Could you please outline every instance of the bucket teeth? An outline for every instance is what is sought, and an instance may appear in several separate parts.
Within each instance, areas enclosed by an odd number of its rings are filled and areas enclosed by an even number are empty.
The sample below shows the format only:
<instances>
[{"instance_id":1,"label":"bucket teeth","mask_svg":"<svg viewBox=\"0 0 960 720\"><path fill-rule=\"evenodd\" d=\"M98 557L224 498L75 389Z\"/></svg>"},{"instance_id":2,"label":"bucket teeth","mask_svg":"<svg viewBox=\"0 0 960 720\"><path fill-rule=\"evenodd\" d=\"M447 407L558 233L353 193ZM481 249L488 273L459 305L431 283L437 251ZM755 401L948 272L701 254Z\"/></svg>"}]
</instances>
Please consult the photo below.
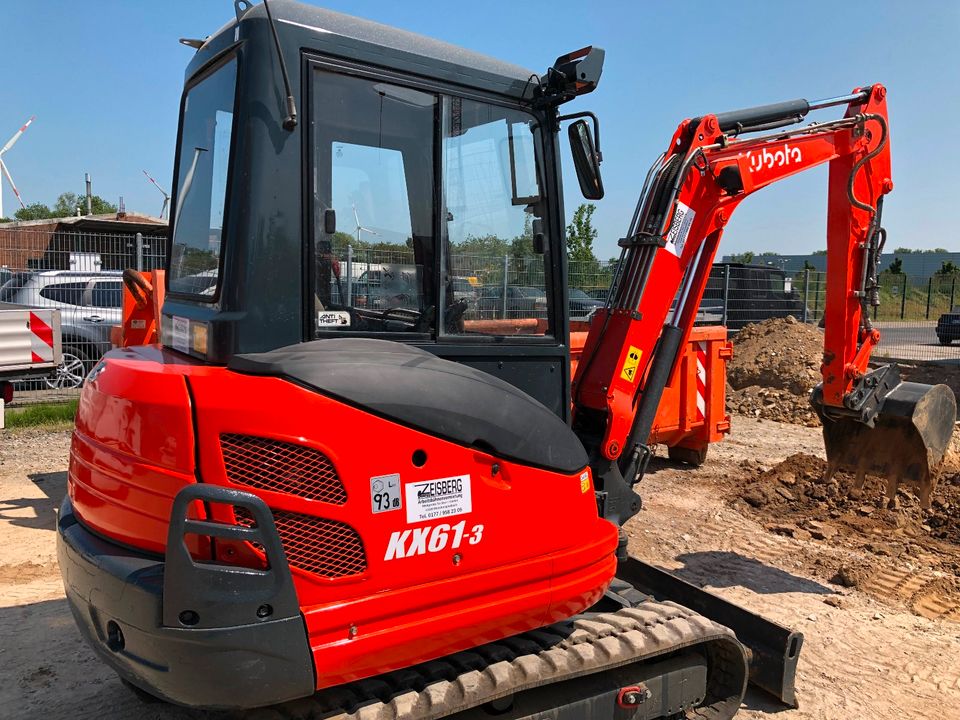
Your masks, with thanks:
<instances>
[{"instance_id":1,"label":"bucket teeth","mask_svg":"<svg viewBox=\"0 0 960 720\"><path fill-rule=\"evenodd\" d=\"M927 385L902 381L883 398L873 428L849 415L837 414L823 404L820 385L813 390L811 402L821 420L827 459L826 481L831 480L837 471L849 472L856 477L850 491L856 496L862 489L867 475L876 475L886 479L886 498L889 507L895 506L897 489L902 484L911 485L924 508L930 507L931 494L937 480L936 472L949 445L957 413L955 394L945 385Z\"/></svg>"}]
</instances>

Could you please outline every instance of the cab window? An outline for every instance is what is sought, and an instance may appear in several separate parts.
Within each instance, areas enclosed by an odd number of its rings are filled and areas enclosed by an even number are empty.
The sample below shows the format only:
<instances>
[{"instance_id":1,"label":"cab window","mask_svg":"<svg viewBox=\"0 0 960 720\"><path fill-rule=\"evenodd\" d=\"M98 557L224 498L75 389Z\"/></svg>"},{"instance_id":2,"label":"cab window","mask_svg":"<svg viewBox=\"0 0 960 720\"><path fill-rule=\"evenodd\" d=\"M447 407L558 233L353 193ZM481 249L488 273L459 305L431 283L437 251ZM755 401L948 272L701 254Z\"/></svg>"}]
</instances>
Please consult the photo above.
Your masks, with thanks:
<instances>
[{"instance_id":1,"label":"cab window","mask_svg":"<svg viewBox=\"0 0 960 720\"><path fill-rule=\"evenodd\" d=\"M438 96L383 82L317 70L313 76L314 156L314 278L313 317L317 336L332 332L399 333L432 334L435 328L438 302L435 274L434 205L434 127ZM330 217L335 218L335 230L327 224Z\"/></svg>"},{"instance_id":2,"label":"cab window","mask_svg":"<svg viewBox=\"0 0 960 720\"><path fill-rule=\"evenodd\" d=\"M535 226L543 226L545 210L537 160L538 124L532 115L519 110L456 97L445 97L443 109L442 155L445 242L442 284L446 334L463 336L551 335L547 290L547 269L543 254L536 252L533 235ZM457 278L474 278L473 292L467 292Z\"/></svg>"}]
</instances>

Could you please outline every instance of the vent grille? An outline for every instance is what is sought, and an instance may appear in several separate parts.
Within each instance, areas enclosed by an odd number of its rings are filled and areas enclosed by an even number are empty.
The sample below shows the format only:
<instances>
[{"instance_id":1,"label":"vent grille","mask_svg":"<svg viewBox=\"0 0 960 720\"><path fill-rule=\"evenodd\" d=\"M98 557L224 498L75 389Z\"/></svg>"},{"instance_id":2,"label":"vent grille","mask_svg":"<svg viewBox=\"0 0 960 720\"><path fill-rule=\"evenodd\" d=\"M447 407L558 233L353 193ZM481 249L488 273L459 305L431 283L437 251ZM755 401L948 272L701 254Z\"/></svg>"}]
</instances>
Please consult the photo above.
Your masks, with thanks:
<instances>
[{"instance_id":1,"label":"vent grille","mask_svg":"<svg viewBox=\"0 0 960 720\"><path fill-rule=\"evenodd\" d=\"M312 448L267 438L236 434L222 434L220 440L226 474L230 482L239 485L288 494L338 505L344 504L347 499L347 493L332 463L324 454Z\"/></svg>"},{"instance_id":2,"label":"vent grille","mask_svg":"<svg viewBox=\"0 0 960 720\"><path fill-rule=\"evenodd\" d=\"M362 574L367 568L364 546L358 533L350 526L342 522L291 512L273 510L275 525L289 565L326 578L338 578ZM245 508L233 507L237 525L251 527L255 525L254 517ZM255 547L262 552L264 548L255 542Z\"/></svg>"}]
</instances>

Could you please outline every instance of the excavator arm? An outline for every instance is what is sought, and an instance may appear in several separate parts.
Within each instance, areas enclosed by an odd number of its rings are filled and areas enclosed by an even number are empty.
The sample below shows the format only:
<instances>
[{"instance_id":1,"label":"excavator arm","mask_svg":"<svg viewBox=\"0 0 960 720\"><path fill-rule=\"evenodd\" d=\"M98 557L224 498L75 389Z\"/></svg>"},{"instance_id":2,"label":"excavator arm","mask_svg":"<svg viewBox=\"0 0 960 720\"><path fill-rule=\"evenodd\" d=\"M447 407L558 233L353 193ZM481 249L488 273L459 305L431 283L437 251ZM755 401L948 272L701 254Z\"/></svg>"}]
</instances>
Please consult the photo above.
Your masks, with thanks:
<instances>
[{"instance_id":1,"label":"excavator arm","mask_svg":"<svg viewBox=\"0 0 960 720\"><path fill-rule=\"evenodd\" d=\"M874 457L862 428L873 429L887 396L901 385L895 366L868 371L869 356L881 337L870 321L869 309L879 303L877 268L885 234L880 225L883 197L892 190L889 133L884 86L875 85L854 90L850 95L811 103L801 100L685 120L648 173L628 234L619 242L622 251L606 306L595 314L573 385L575 425L594 459L594 470L601 481L600 502L604 516L622 523L639 509L639 498L629 489L642 474L651 453L647 441L661 396L692 327L723 231L735 210L746 197L778 181L828 163L827 279L822 383L812 397L824 424L830 471L853 465L859 474L878 469L862 458ZM916 429L920 424L933 431L913 440L926 471L942 457L956 413L952 394L946 399L943 386L918 386L898 414ZM845 104L844 118L790 129L811 110ZM932 416L918 420L913 414L924 398L934 411ZM879 471L896 475L910 474L881 459Z\"/></svg>"}]
</instances>

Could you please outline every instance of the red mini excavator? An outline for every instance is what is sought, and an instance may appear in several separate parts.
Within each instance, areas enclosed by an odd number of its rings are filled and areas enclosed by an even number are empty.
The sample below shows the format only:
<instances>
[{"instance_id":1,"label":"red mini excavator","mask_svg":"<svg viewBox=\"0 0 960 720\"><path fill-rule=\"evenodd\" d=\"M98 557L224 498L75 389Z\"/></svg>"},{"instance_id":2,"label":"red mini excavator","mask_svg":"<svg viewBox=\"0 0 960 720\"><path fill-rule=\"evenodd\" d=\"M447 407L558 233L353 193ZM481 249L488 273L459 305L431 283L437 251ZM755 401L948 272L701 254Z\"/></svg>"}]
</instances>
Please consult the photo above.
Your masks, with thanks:
<instances>
[{"instance_id":1,"label":"red mini excavator","mask_svg":"<svg viewBox=\"0 0 960 720\"><path fill-rule=\"evenodd\" d=\"M693 323L723 227L740 201L763 186L829 162L828 283L823 385L815 393L832 466L922 480L943 453L957 410L948 389L900 382L893 366L870 371L866 362L879 337L866 312L875 301L882 197L892 189L885 89L875 84L818 104L798 101L685 120L648 174L605 307L595 311L572 379L558 130L565 122L582 191L589 199L603 196L597 120L590 113L560 114L561 105L597 87L604 53L592 47L562 57L542 75L416 35L292 2L237 3L235 19L207 39L182 41L195 49L182 100L166 274L126 273L125 342L95 365L83 388L71 450L68 493L59 516L59 558L69 603L86 642L137 692L194 707L247 708L270 705L289 717L468 719L733 717L750 680L790 705L801 636L628 556L621 526L641 509L635 487L646 469L653 418ZM844 118L793 129L810 110L845 106ZM873 441L900 437L896 459Z\"/></svg>"}]
</instances>

